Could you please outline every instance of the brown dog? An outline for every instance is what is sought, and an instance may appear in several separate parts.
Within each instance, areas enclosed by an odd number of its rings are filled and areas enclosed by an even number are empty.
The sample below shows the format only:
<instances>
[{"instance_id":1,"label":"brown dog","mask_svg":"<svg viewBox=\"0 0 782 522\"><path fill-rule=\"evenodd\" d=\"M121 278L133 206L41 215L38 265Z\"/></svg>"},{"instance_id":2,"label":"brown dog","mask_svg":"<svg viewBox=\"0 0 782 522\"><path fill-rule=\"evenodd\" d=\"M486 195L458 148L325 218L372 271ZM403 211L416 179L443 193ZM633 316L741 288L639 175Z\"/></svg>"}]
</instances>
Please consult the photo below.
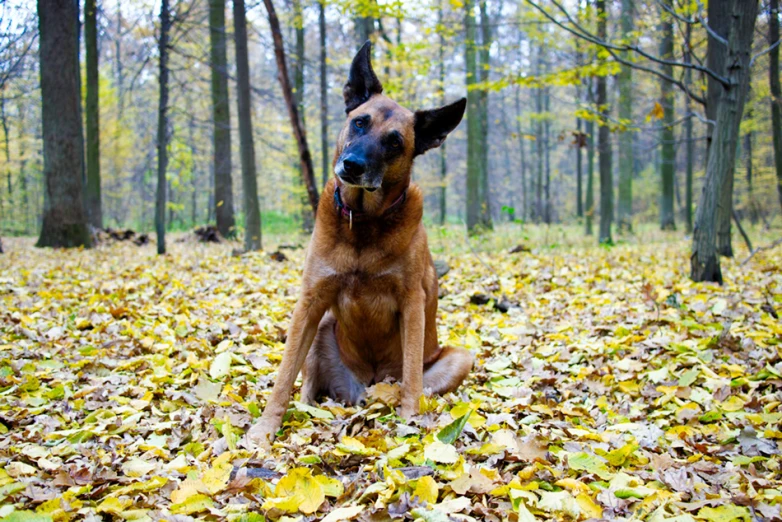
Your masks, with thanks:
<instances>
[{"instance_id":1,"label":"brown dog","mask_svg":"<svg viewBox=\"0 0 782 522\"><path fill-rule=\"evenodd\" d=\"M472 368L473 357L467 350L438 346L436 322L438 283L422 222L423 196L419 186L410 183L414 157L440 145L461 120L465 109L465 98L437 110L411 112L381 94L382 87L370 64L370 43L366 42L355 57L343 92L348 116L337 143L334 165L336 177L327 183L319 205L312 239L306 257L300 298L295 308L278 377L261 419L247 432L250 442L268 448L287 409L295 379L303 367L302 400L311 404L322 394L351 405L361 400L366 387L390 377L402 381L401 416L408 418L417 413L421 393L444 393L456 389Z\"/></svg>"}]
</instances>

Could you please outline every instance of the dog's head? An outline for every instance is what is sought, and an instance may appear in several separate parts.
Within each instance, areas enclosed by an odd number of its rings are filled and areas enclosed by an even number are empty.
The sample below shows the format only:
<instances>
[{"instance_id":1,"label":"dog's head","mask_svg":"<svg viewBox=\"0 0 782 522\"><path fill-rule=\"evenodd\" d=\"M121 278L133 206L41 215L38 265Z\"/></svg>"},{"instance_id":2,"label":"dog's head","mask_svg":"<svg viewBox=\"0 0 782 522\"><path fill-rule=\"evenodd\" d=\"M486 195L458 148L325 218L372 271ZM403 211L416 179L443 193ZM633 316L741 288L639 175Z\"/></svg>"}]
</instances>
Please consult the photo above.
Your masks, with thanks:
<instances>
[{"instance_id":1,"label":"dog's head","mask_svg":"<svg viewBox=\"0 0 782 522\"><path fill-rule=\"evenodd\" d=\"M412 112L382 94L383 88L372 68L370 57L371 44L367 41L357 53L352 63L347 83L343 90L347 119L338 139L334 165L334 172L343 183L373 191L384 185L389 186L409 179L414 158L428 150L439 146L462 119L466 104L465 98L438 109Z\"/></svg>"}]
</instances>

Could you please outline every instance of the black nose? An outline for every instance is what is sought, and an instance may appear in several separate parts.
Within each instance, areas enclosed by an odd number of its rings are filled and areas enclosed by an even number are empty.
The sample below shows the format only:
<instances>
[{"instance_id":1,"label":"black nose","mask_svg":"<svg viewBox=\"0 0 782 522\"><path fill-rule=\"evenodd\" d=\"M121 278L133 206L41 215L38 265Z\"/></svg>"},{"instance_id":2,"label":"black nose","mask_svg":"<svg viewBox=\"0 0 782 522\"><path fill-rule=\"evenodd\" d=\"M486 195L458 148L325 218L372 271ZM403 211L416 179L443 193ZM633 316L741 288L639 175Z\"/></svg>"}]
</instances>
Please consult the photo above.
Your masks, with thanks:
<instances>
[{"instance_id":1,"label":"black nose","mask_svg":"<svg viewBox=\"0 0 782 522\"><path fill-rule=\"evenodd\" d=\"M360 176L364 173L365 169L365 163L360 159L353 156L343 160L343 168L344 172L347 176L352 178L356 178Z\"/></svg>"}]
</instances>

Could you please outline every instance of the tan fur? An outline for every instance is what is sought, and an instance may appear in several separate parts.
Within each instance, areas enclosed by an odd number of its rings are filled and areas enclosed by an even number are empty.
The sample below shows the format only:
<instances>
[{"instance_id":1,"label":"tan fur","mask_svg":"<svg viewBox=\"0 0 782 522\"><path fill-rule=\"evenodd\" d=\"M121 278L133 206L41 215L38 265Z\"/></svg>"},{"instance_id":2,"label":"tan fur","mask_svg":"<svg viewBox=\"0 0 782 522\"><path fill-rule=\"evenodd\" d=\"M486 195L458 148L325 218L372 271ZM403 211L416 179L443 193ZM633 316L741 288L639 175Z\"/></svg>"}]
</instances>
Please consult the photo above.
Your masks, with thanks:
<instances>
[{"instance_id":1,"label":"tan fur","mask_svg":"<svg viewBox=\"0 0 782 522\"><path fill-rule=\"evenodd\" d=\"M379 135L396 129L402 135L404 152L386 166L381 188L373 192L345 185L333 177L323 190L312 239L306 257L300 298L295 308L278 377L261 419L248 433L250 441L268 448L287 408L296 376L303 369L302 400L313 402L323 393L349 404L362 400L365 387L390 377L402 382L401 415L407 419L418 412L419 399L423 393L444 393L455 389L467 375L473 364L472 355L464 349L438 347L436 322L438 283L422 222L423 194L418 186L410 182L414 153L414 114L383 95L375 95L348 115L348 122L357 115L369 114L374 122L370 132ZM375 218L351 225L336 211L333 198L335 183L339 183L343 201L351 208L359 209ZM399 210L382 215L406 189L406 198ZM338 139L335 162L346 145L347 123Z\"/></svg>"}]
</instances>

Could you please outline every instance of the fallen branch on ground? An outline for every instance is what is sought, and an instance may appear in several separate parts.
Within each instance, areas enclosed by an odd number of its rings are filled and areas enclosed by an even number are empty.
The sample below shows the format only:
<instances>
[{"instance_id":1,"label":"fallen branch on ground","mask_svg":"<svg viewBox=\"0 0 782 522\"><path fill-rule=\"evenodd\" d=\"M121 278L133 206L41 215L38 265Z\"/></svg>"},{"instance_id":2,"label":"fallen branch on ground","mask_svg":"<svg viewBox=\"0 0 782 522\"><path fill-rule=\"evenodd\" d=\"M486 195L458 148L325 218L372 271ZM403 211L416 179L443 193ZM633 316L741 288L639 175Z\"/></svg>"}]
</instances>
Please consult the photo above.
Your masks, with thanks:
<instances>
[{"instance_id":1,"label":"fallen branch on ground","mask_svg":"<svg viewBox=\"0 0 782 522\"><path fill-rule=\"evenodd\" d=\"M742 262L740 266L746 265L752 258L754 256L759 252L772 249L781 244L782 244L782 239L778 239L769 245L764 247L759 247L751 252L751 254Z\"/></svg>"}]
</instances>

